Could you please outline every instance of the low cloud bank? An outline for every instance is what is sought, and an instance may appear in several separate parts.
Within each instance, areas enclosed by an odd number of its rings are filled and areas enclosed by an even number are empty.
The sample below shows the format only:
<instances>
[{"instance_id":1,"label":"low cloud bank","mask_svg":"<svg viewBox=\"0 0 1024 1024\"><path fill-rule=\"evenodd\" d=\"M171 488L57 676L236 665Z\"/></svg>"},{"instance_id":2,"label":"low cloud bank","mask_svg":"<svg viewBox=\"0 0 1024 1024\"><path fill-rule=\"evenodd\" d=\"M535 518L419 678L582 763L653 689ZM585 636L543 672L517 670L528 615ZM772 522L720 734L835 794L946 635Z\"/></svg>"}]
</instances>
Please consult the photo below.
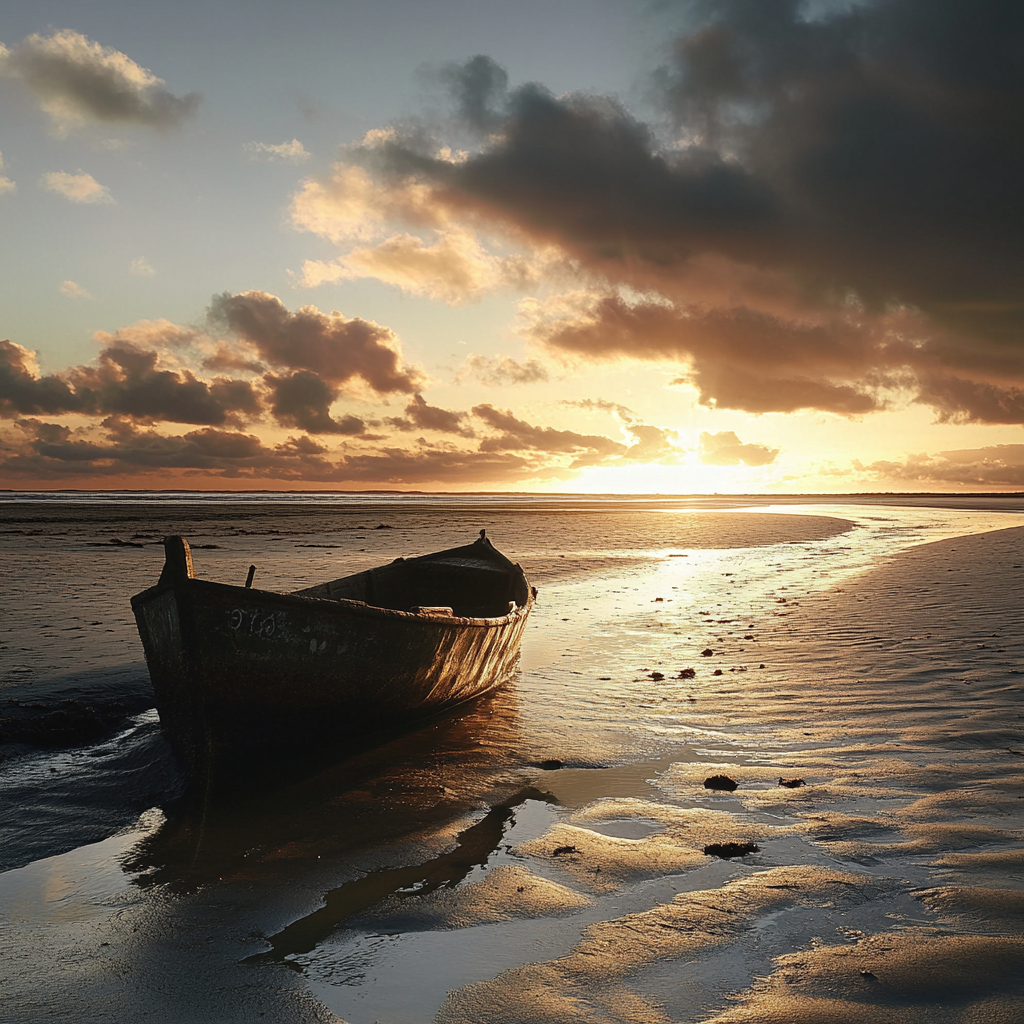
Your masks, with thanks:
<instances>
[{"instance_id":1,"label":"low cloud bank","mask_svg":"<svg viewBox=\"0 0 1024 1024\"><path fill-rule=\"evenodd\" d=\"M909 456L901 461L876 461L866 465L860 462L854 462L855 469L878 480L924 485L974 487L1002 487L1009 490L1024 487L1024 444L1002 444L975 449L963 449L940 452L935 455L924 453Z\"/></svg>"},{"instance_id":2,"label":"low cloud bank","mask_svg":"<svg viewBox=\"0 0 1024 1024\"><path fill-rule=\"evenodd\" d=\"M223 328L228 336L219 338L200 328L179 326L165 320L143 321L112 334L97 332L101 348L95 364L73 367L59 374L38 375L34 353L8 340L0 340L0 417L73 414L126 416L143 425L164 422L217 426L242 424L270 412L278 424L319 433L361 434L363 425L351 416L335 421L328 412L344 391L379 395L411 393L419 388L423 374L405 365L394 332L370 321L323 313L310 305L291 313L276 296L254 291L216 296L207 315L210 329ZM61 288L71 298L88 295L71 281ZM204 369L222 372L207 380L199 375Z\"/></svg>"},{"instance_id":3,"label":"low cloud bank","mask_svg":"<svg viewBox=\"0 0 1024 1024\"><path fill-rule=\"evenodd\" d=\"M430 404L420 390L426 380L421 370L404 362L397 337L385 326L308 306L292 312L276 297L262 292L215 295L203 326L182 326L166 320L142 321L113 333L96 332L99 354L93 363L43 375L33 352L9 340L0 340L0 418L11 422L0 434L0 473L6 480L40 483L151 477L165 470L187 477L229 481L258 480L316 484L501 484L530 479L565 479L583 467L657 461L678 462L681 452L671 431L645 424L628 411L619 417L626 440L538 425L484 403L467 411ZM396 395L406 401L403 415L370 418L344 407L354 402L372 409ZM485 364L490 373L534 375L536 370L500 359ZM305 432L274 445L263 438L267 428ZM186 424L199 428L176 434L164 424Z\"/></svg>"}]
</instances>

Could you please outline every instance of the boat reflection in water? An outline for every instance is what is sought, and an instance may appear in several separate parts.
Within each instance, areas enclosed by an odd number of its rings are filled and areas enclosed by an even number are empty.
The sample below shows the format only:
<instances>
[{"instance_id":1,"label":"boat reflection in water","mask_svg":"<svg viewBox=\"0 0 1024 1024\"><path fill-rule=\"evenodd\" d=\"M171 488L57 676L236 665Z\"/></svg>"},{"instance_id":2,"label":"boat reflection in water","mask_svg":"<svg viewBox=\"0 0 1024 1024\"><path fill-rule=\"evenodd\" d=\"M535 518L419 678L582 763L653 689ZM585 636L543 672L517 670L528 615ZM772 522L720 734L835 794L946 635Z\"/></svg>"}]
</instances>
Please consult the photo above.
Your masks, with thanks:
<instances>
[{"instance_id":1,"label":"boat reflection in water","mask_svg":"<svg viewBox=\"0 0 1024 1024\"><path fill-rule=\"evenodd\" d=\"M466 852L436 868L455 880L461 860L483 858L501 839L502 808L512 808L526 778L537 773L523 757L515 688L507 687L433 719L420 727L328 764L329 752L318 751L317 758L268 761L252 767L246 785L233 778L229 784L196 787L167 809L164 825L136 845L121 864L142 886L161 885L180 892L243 880L249 885L267 883L307 885L309 877L365 875L367 865L378 860L416 864L412 874L437 856L437 837L449 849L469 814L491 822L461 843ZM395 876L393 889L402 889L404 876ZM500 822L487 812L496 807Z\"/></svg>"},{"instance_id":2,"label":"boat reflection in water","mask_svg":"<svg viewBox=\"0 0 1024 1024\"><path fill-rule=\"evenodd\" d=\"M454 849L406 866L377 869L328 891L322 907L290 924L267 939L272 949L248 957L246 962L259 963L279 962L300 970L302 965L293 958L311 952L345 922L389 900L396 901L422 897L442 888L453 889L477 867L485 867L501 845L510 826L515 823L515 809L530 800L555 803L554 796L532 787L526 787L490 808L483 818L457 834Z\"/></svg>"}]
</instances>

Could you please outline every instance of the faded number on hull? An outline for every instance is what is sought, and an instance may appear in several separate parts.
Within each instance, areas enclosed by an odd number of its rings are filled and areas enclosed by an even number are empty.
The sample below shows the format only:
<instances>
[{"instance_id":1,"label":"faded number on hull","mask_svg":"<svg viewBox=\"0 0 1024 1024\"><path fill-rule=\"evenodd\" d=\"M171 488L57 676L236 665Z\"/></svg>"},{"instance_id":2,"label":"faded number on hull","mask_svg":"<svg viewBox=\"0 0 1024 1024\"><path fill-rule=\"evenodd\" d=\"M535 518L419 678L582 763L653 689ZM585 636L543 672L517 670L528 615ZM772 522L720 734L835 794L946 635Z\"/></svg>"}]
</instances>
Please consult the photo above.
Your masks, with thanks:
<instances>
[{"instance_id":1,"label":"faded number on hull","mask_svg":"<svg viewBox=\"0 0 1024 1024\"><path fill-rule=\"evenodd\" d=\"M243 632L265 637L269 637L273 635L276 629L276 621L273 613L265 613L258 610L244 610L237 608L231 612L229 623L231 629L237 632Z\"/></svg>"}]
</instances>

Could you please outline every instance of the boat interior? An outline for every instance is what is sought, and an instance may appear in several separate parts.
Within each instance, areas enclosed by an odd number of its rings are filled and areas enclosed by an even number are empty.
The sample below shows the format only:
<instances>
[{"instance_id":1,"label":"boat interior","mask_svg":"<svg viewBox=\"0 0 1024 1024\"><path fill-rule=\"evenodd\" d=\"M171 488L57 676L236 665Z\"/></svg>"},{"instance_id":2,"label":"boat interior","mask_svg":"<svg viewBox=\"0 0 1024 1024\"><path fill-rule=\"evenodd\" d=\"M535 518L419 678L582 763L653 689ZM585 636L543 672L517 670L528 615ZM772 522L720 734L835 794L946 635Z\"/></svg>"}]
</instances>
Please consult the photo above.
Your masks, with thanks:
<instances>
[{"instance_id":1,"label":"boat interior","mask_svg":"<svg viewBox=\"0 0 1024 1024\"><path fill-rule=\"evenodd\" d=\"M522 606L528 602L528 588L525 578L518 567L468 552L446 552L438 555L405 560L401 559L386 565L295 592L298 596L359 601L373 606L404 611L442 613L478 618L504 617L510 610L510 602Z\"/></svg>"}]
</instances>

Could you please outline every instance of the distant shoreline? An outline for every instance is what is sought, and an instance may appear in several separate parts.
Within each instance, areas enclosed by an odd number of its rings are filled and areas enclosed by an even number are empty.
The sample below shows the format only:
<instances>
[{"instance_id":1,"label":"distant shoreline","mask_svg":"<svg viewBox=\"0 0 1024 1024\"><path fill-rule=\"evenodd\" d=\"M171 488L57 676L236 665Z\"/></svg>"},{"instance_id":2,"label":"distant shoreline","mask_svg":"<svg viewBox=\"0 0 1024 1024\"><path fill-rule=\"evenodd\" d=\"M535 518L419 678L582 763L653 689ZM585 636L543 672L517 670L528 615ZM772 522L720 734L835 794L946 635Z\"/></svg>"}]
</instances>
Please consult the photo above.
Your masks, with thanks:
<instances>
[{"instance_id":1,"label":"distant shoreline","mask_svg":"<svg viewBox=\"0 0 1024 1024\"><path fill-rule=\"evenodd\" d=\"M0 488L0 496L45 495L152 495L175 494L218 495L286 495L323 496L338 495L486 496L502 497L659 498L774 500L823 500L856 499L950 497L971 498L981 497L1019 498L1024 500L1024 491L973 491L833 492L727 493L612 492L499 491L471 490L457 491L401 489L364 489L358 490L336 489L187 489L183 488L147 489L79 489L75 488L33 489Z\"/></svg>"},{"instance_id":2,"label":"distant shoreline","mask_svg":"<svg viewBox=\"0 0 1024 1024\"><path fill-rule=\"evenodd\" d=\"M551 508L557 504L559 511L581 510L716 511L774 507L853 506L942 508L967 511L1024 512L1024 492L887 492L836 494L748 494L738 495L593 494L541 492L411 491L148 491L24 491L0 490L0 508L111 505L147 507L192 505L196 507L259 505L265 507L293 507L336 504L365 510L404 507L451 508L463 505L467 508Z\"/></svg>"}]
</instances>

